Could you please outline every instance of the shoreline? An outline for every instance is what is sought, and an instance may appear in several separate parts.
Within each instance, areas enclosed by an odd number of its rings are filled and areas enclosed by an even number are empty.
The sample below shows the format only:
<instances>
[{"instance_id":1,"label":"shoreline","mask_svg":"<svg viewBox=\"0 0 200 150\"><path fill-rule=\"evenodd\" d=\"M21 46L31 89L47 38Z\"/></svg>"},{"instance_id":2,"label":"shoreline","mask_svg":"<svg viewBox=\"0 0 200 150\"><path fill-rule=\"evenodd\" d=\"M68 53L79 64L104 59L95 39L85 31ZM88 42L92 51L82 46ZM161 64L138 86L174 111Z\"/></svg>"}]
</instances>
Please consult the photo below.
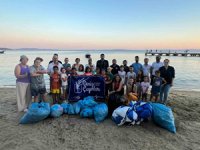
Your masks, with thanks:
<instances>
[{"instance_id":1,"label":"shoreline","mask_svg":"<svg viewBox=\"0 0 200 150\"><path fill-rule=\"evenodd\" d=\"M181 92L185 93L186 91L186 93L189 92L199 93L200 95L200 89L198 90L187 90L189 91L178 89L172 89L170 92L170 93ZM11 87L9 86L1 87L0 85L0 90L5 89L17 89L15 87ZM46 88L48 92L49 89L50 88Z\"/></svg>"}]
</instances>

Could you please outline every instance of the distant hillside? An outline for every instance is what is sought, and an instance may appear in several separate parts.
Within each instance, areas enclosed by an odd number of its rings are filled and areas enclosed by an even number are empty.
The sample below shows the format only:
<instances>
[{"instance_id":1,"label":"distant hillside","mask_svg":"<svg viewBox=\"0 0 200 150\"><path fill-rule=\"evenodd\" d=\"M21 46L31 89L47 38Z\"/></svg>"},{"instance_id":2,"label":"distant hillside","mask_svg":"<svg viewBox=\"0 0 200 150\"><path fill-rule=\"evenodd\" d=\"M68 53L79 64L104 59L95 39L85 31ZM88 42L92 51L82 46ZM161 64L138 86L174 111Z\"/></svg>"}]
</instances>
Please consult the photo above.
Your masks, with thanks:
<instances>
[{"instance_id":1,"label":"distant hillside","mask_svg":"<svg viewBox=\"0 0 200 150\"><path fill-rule=\"evenodd\" d=\"M13 49L5 48L0 48L0 50L11 50Z\"/></svg>"}]
</instances>

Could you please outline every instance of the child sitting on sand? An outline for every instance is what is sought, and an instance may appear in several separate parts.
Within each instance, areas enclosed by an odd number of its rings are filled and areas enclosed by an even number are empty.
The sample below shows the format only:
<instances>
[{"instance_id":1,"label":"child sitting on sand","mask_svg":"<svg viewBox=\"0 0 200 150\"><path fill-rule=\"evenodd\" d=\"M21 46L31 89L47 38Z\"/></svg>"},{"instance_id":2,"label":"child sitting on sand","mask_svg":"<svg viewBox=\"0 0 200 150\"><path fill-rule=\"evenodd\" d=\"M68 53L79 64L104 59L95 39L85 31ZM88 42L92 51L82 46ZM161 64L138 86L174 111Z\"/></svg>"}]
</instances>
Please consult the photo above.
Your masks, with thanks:
<instances>
[{"instance_id":1,"label":"child sitting on sand","mask_svg":"<svg viewBox=\"0 0 200 150\"><path fill-rule=\"evenodd\" d=\"M129 78L127 83L126 86L126 95L129 101L134 100L134 101L138 100L137 95L137 87L133 78L131 78L133 77Z\"/></svg>"},{"instance_id":2,"label":"child sitting on sand","mask_svg":"<svg viewBox=\"0 0 200 150\"><path fill-rule=\"evenodd\" d=\"M61 68L61 76L62 86L63 98L65 101L67 97L67 93L68 81L68 77L66 73L66 69L65 68Z\"/></svg>"},{"instance_id":3,"label":"child sitting on sand","mask_svg":"<svg viewBox=\"0 0 200 150\"><path fill-rule=\"evenodd\" d=\"M61 80L60 75L58 72L58 68L59 70L58 66L54 66L53 69L54 72L51 74L51 81L52 79L51 84L51 89L53 101L53 104L58 103L58 101L60 97L60 90L61 86L60 82L61 82L60 78Z\"/></svg>"},{"instance_id":4,"label":"child sitting on sand","mask_svg":"<svg viewBox=\"0 0 200 150\"><path fill-rule=\"evenodd\" d=\"M147 101L147 95L148 89L150 85L148 76L144 76L144 80L141 84L141 90L142 100Z\"/></svg>"},{"instance_id":5,"label":"child sitting on sand","mask_svg":"<svg viewBox=\"0 0 200 150\"><path fill-rule=\"evenodd\" d=\"M163 84L161 83L166 84L166 80L165 79L160 77L160 71L158 70L156 71L155 72L155 77L153 78L152 85L151 93L150 102L153 98L155 101L156 102L157 101L160 94L160 90L162 85Z\"/></svg>"}]
</instances>

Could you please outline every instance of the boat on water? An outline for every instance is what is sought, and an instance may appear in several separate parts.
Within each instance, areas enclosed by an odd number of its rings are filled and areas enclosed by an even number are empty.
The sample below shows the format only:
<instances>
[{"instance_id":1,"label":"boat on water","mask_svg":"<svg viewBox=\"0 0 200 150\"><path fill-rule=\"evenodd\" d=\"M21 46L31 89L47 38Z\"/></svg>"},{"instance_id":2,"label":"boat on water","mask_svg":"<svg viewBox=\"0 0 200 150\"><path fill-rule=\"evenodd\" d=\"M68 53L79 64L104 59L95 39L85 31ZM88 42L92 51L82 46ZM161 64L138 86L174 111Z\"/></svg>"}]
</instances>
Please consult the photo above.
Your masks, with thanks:
<instances>
[{"instance_id":1,"label":"boat on water","mask_svg":"<svg viewBox=\"0 0 200 150\"><path fill-rule=\"evenodd\" d=\"M0 54L4 54L5 51L4 50L0 50Z\"/></svg>"}]
</instances>

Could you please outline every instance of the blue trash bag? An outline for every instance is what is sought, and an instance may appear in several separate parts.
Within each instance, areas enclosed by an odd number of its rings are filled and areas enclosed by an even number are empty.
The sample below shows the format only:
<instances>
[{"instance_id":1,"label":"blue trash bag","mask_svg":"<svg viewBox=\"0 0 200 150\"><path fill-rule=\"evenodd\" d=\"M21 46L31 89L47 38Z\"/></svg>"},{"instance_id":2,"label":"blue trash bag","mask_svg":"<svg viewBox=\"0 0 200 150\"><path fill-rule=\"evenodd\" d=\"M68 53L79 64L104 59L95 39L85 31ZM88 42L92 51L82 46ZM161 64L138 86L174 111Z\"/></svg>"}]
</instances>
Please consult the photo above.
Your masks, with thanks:
<instances>
[{"instance_id":1,"label":"blue trash bag","mask_svg":"<svg viewBox=\"0 0 200 150\"><path fill-rule=\"evenodd\" d=\"M173 133L176 133L176 129L174 119L173 113L171 109L171 108L159 103L151 103L151 105L153 109L153 119L155 123L164 128Z\"/></svg>"},{"instance_id":2,"label":"blue trash bag","mask_svg":"<svg viewBox=\"0 0 200 150\"><path fill-rule=\"evenodd\" d=\"M50 113L51 117L52 117L56 118L61 116L63 113L63 107L60 106L62 105L56 104L55 104L51 106L51 112Z\"/></svg>"},{"instance_id":3,"label":"blue trash bag","mask_svg":"<svg viewBox=\"0 0 200 150\"><path fill-rule=\"evenodd\" d=\"M72 104L69 104L68 114L70 115L74 115L75 113L74 108Z\"/></svg>"},{"instance_id":4,"label":"blue trash bag","mask_svg":"<svg viewBox=\"0 0 200 150\"><path fill-rule=\"evenodd\" d=\"M135 110L138 115L138 119L143 119L144 120L150 118L152 115L152 105L151 107L150 103L141 102L137 102L134 107L135 107Z\"/></svg>"},{"instance_id":5,"label":"blue trash bag","mask_svg":"<svg viewBox=\"0 0 200 150\"><path fill-rule=\"evenodd\" d=\"M43 120L49 116L50 112L50 104L48 103L43 102L39 103L35 102L30 105L28 110L20 120L20 124L29 124L38 122L42 120Z\"/></svg>"},{"instance_id":6,"label":"blue trash bag","mask_svg":"<svg viewBox=\"0 0 200 150\"><path fill-rule=\"evenodd\" d=\"M101 103L96 105L95 105L93 109L95 121L98 123L102 121L107 117L108 113L108 108L106 104L105 103Z\"/></svg>"},{"instance_id":7,"label":"blue trash bag","mask_svg":"<svg viewBox=\"0 0 200 150\"><path fill-rule=\"evenodd\" d=\"M93 109L88 107L89 108L83 108L85 109L81 110L80 115L82 118L92 118L93 116Z\"/></svg>"},{"instance_id":8,"label":"blue trash bag","mask_svg":"<svg viewBox=\"0 0 200 150\"><path fill-rule=\"evenodd\" d=\"M94 97L90 96L87 97L82 100L82 106L85 107L95 107L93 106L97 105L97 101L96 103Z\"/></svg>"},{"instance_id":9,"label":"blue trash bag","mask_svg":"<svg viewBox=\"0 0 200 150\"><path fill-rule=\"evenodd\" d=\"M69 107L69 103L63 103L62 102L61 107L63 107L63 112L64 114L68 114Z\"/></svg>"},{"instance_id":10,"label":"blue trash bag","mask_svg":"<svg viewBox=\"0 0 200 150\"><path fill-rule=\"evenodd\" d=\"M82 106L82 101L81 100L73 104L74 112L75 114L79 114L81 110Z\"/></svg>"}]
</instances>

